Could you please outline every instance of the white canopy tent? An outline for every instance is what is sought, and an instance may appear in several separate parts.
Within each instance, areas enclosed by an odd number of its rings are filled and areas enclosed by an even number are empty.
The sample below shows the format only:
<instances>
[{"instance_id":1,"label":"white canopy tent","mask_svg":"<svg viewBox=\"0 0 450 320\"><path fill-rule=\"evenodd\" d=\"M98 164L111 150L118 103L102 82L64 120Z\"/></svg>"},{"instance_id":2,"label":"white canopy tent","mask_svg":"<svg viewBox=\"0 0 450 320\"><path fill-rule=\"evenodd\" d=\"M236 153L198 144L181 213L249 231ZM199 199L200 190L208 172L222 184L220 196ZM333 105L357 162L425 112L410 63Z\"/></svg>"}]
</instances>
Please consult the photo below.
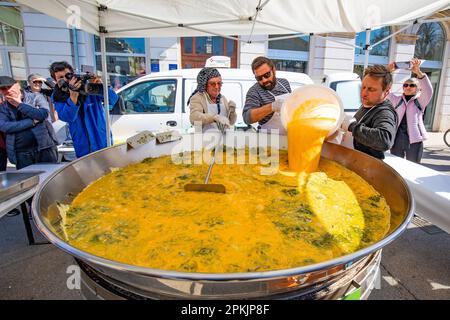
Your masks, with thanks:
<instances>
[{"instance_id":1,"label":"white canopy tent","mask_svg":"<svg viewBox=\"0 0 450 320\"><path fill-rule=\"evenodd\" d=\"M365 30L370 36L370 30L384 26L405 25L399 32L404 30L414 23L426 22L428 17L437 12L450 8L450 0L313 0L159 0L17 0L16 2L66 22L69 27L73 27L101 36L102 70L106 70L106 54L105 37L174 37L215 35L251 43L253 35L272 34L296 34L293 36L342 32L360 32ZM371 46L368 41L365 47L366 55L366 64ZM107 126L109 132L109 109L105 107ZM107 90L105 85L105 106L109 105ZM107 72L103 72L103 82L107 83ZM108 145L110 145L110 135L107 133ZM271 41L287 37L270 38Z\"/></svg>"},{"instance_id":2,"label":"white canopy tent","mask_svg":"<svg viewBox=\"0 0 450 320\"><path fill-rule=\"evenodd\" d=\"M52 16L93 34L99 35L102 30L107 32L107 37L150 37L227 35L275 34L345 32L357 32L383 26L402 24L422 18L447 8L450 2L445 0L330 0L193 0L82 0L20 0L16 1Z\"/></svg>"}]
</instances>

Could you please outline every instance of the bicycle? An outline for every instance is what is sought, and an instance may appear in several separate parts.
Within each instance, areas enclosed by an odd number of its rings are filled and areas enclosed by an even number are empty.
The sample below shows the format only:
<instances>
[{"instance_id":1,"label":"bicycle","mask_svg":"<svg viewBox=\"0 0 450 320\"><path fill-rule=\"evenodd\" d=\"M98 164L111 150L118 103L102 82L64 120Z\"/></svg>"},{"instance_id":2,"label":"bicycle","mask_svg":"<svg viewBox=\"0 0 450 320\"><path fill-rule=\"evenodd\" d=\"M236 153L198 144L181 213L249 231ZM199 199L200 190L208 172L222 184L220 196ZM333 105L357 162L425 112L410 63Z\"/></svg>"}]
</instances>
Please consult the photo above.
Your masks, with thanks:
<instances>
[{"instance_id":1,"label":"bicycle","mask_svg":"<svg viewBox=\"0 0 450 320\"><path fill-rule=\"evenodd\" d=\"M445 143L449 148L450 146L450 129L449 129L444 133L443 138L443 139Z\"/></svg>"}]
</instances>

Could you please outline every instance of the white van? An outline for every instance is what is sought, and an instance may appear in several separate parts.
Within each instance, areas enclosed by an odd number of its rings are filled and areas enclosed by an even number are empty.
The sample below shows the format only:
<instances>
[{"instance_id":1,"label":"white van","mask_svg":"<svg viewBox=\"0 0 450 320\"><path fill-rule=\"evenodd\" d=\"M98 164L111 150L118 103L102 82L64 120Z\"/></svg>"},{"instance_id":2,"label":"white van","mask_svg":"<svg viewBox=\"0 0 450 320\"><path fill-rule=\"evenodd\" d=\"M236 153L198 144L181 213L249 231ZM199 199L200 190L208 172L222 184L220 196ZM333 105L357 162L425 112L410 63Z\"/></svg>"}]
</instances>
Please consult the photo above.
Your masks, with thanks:
<instances>
[{"instance_id":1,"label":"white van","mask_svg":"<svg viewBox=\"0 0 450 320\"><path fill-rule=\"evenodd\" d=\"M196 78L201 69L181 69L150 74L137 79L118 90L119 99L110 112L111 118L114 143L120 143L139 132L146 130L155 131L167 129L175 129L183 133L187 132L191 126L189 119L189 107L187 103L190 96L197 86ZM242 113L247 91L256 81L251 69L220 69L223 83L221 92L228 100L232 100L237 104L236 112L238 116L235 129L245 129L249 127L243 122ZM289 80L292 90L307 84L313 84L312 80L308 75L300 73L277 71L277 77Z\"/></svg>"},{"instance_id":2,"label":"white van","mask_svg":"<svg viewBox=\"0 0 450 320\"><path fill-rule=\"evenodd\" d=\"M344 111L349 115L353 116L356 111L358 110L361 105L360 94L361 84L361 80L358 74L349 72L338 73L326 74L322 76L318 77L314 77L313 80L316 84L321 84L326 86L334 90L341 99L344 105Z\"/></svg>"}]
</instances>

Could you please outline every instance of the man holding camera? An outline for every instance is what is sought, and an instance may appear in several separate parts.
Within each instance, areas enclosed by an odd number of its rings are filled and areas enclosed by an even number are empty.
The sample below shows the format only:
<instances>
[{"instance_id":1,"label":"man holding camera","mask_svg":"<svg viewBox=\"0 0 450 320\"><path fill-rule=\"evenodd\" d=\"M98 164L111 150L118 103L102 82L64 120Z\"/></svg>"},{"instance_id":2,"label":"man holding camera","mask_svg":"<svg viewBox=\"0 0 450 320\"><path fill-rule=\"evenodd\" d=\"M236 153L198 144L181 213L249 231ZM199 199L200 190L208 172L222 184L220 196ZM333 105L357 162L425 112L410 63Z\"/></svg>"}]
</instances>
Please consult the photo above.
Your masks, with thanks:
<instances>
[{"instance_id":1,"label":"man holding camera","mask_svg":"<svg viewBox=\"0 0 450 320\"><path fill-rule=\"evenodd\" d=\"M48 105L43 97L39 95L21 90L20 86L13 78L6 76L0 76L0 94L4 95L4 100L0 106L0 130L6 134L6 147L7 155L11 163L15 164L18 170L30 165L37 163L56 163L58 158L57 153L57 140L52 126L47 119L49 114Z\"/></svg>"},{"instance_id":2,"label":"man holding camera","mask_svg":"<svg viewBox=\"0 0 450 320\"><path fill-rule=\"evenodd\" d=\"M74 146L77 157L81 157L90 153L101 149L107 147L106 124L105 112L103 108L103 88L101 79L93 75L88 74L83 76L75 75L72 66L64 61L51 63L50 70L51 77L56 81L56 85L52 97L59 119L68 123ZM108 88L110 105L114 105L118 99L117 94L110 88Z\"/></svg>"}]
</instances>

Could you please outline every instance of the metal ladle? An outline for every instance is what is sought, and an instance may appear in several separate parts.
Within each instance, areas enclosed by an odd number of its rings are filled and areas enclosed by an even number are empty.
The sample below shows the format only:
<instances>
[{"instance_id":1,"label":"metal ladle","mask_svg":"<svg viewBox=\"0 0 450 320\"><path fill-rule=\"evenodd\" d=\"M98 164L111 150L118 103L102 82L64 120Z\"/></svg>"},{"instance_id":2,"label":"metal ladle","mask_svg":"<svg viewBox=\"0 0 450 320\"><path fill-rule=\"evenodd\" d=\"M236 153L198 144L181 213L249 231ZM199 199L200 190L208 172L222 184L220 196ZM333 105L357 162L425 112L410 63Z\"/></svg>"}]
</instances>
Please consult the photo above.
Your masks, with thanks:
<instances>
[{"instance_id":1,"label":"metal ladle","mask_svg":"<svg viewBox=\"0 0 450 320\"><path fill-rule=\"evenodd\" d=\"M217 151L222 141L225 134L225 129L222 124L218 123L217 125L221 133L218 142L215 147L214 154L211 160L206 177L203 184L198 184L192 183L184 185L184 191L203 192L226 193L226 187L222 184L210 184L208 183L212 170L214 164Z\"/></svg>"}]
</instances>

